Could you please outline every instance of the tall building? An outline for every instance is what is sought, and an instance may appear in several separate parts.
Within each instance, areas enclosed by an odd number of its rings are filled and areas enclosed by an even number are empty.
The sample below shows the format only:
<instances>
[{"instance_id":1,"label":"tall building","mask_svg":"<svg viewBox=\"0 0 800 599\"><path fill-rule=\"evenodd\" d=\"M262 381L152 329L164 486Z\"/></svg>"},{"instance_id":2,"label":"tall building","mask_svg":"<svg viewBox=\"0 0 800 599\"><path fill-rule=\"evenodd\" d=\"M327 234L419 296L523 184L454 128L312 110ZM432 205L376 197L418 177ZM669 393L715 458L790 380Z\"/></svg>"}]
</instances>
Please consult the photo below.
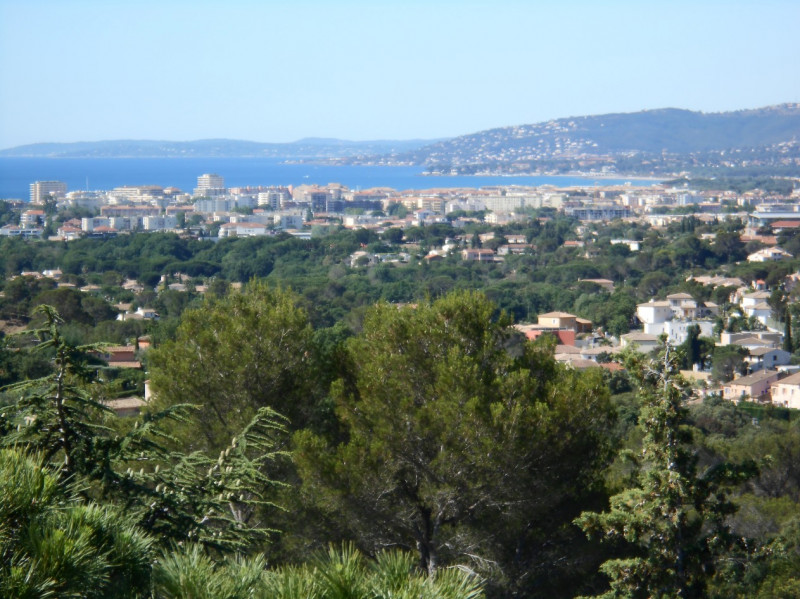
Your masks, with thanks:
<instances>
[{"instance_id":1,"label":"tall building","mask_svg":"<svg viewBox=\"0 0 800 599\"><path fill-rule=\"evenodd\" d=\"M213 197L227 194L226 193L225 182L223 177L216 174L204 174L198 177L197 186L194 190L194 196L200 196Z\"/></svg>"},{"instance_id":2,"label":"tall building","mask_svg":"<svg viewBox=\"0 0 800 599\"><path fill-rule=\"evenodd\" d=\"M44 204L47 196L52 195L60 199L66 195L67 188L66 183L58 181L37 181L30 184L30 203L35 204Z\"/></svg>"}]
</instances>

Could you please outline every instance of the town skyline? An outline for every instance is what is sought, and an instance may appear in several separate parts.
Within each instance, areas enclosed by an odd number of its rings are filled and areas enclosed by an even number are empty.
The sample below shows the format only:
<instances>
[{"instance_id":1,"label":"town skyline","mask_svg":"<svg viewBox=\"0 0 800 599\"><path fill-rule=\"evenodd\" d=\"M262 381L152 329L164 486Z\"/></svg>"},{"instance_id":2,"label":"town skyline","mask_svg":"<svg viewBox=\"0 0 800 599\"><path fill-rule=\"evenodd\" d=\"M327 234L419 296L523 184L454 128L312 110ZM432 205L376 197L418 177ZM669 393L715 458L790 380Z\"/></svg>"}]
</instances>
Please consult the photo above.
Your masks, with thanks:
<instances>
[{"instance_id":1,"label":"town skyline","mask_svg":"<svg viewBox=\"0 0 800 599\"><path fill-rule=\"evenodd\" d=\"M624 112L670 107L714 113L800 100L800 80L790 75L800 56L790 33L800 14L797 4L778 0L753 7L744 2L673 3L646 7L621 0L600 7L579 0L555 7L538 2L389 3L378 6L355 0L329 5L311 0L292 4L240 0L230 3L173 1L99 4L85 0L58 3L46 0L23 3L0 1L0 149L32 143L124 139L242 139L281 143L312 137L358 140L446 138L492 128L584 115Z\"/></svg>"}]
</instances>

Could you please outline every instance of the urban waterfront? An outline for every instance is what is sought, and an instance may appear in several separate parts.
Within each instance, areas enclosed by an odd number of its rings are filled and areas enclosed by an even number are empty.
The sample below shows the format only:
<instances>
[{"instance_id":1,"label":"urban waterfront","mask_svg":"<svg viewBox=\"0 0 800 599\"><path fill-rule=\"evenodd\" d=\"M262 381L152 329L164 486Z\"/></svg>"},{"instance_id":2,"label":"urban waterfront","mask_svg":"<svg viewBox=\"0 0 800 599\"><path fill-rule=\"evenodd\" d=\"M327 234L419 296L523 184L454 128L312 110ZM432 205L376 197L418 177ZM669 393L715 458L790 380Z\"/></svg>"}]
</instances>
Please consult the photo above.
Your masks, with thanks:
<instances>
[{"instance_id":1,"label":"urban waterfront","mask_svg":"<svg viewBox=\"0 0 800 599\"><path fill-rule=\"evenodd\" d=\"M287 185L342 183L352 189L365 189L375 187L387 187L399 190L464 187L476 188L496 185L551 186L561 187L617 185L627 183L636 186L649 186L657 182L652 180L620 178L564 176L459 176L435 177L422 175L423 166L339 166L316 164L286 164L276 160L252 158L107 158L1 158L0 163L0 199L29 199L29 184L35 181L56 180L66 182L68 190L105 190L127 185L158 185L164 187L177 187L189 193L195 187L198 176L204 173L217 173L223 176L228 186Z\"/></svg>"}]
</instances>

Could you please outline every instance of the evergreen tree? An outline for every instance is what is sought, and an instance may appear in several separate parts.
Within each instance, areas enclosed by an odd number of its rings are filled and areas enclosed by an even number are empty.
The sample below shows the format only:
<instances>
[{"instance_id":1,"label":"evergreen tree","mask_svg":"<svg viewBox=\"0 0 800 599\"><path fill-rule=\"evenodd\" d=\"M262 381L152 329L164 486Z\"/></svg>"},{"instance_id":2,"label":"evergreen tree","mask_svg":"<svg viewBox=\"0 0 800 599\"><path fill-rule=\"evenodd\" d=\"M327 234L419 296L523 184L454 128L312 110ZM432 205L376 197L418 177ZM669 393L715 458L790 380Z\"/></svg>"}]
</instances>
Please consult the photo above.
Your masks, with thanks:
<instances>
[{"instance_id":1,"label":"evergreen tree","mask_svg":"<svg viewBox=\"0 0 800 599\"><path fill-rule=\"evenodd\" d=\"M610 498L610 510L603 513L585 512L575 521L590 537L628 541L630 556L605 562L601 569L610 579L611 589L600 597L607 598L693 598L706 596L707 584L716 571L717 560L735 545L736 540L726 526L725 519L736 510L723 491L723 484L752 475L752 467L737 468L723 464L698 474L697 458L689 449L690 434L685 426L686 416L685 400L689 394L688 385L679 375L675 351L665 346L658 361L653 363L642 356L626 354L625 365L639 383L642 406L639 422L644 435L636 478L638 484Z\"/></svg>"},{"instance_id":2,"label":"evergreen tree","mask_svg":"<svg viewBox=\"0 0 800 599\"><path fill-rule=\"evenodd\" d=\"M165 446L170 439L165 425L188 420L189 408L181 404L155 414L145 413L127 433L121 433L112 425L114 414L97 399L102 393L86 362L86 350L97 346L75 347L66 340L61 331L62 319L51 306L42 306L37 311L46 317L44 327L33 331L38 342L31 351L52 354L53 372L38 379L20 382L5 388L4 405L0 405L0 447L19 448L31 454L41 455L44 463L54 468L63 481L86 486L83 493L87 498L124 507L142 530L155 535L161 543L193 541L221 550L237 550L261 543L271 532L260 523L258 506L266 504L275 484L266 474L267 468L283 457L283 453L275 450L276 440L283 432L283 419L269 408L260 408L216 458L200 452L169 451Z\"/></svg>"},{"instance_id":3,"label":"evergreen tree","mask_svg":"<svg viewBox=\"0 0 800 599\"><path fill-rule=\"evenodd\" d=\"M314 355L312 343L313 333L305 311L296 304L296 298L291 292L270 288L265 282L251 281L242 292L206 300L201 308L188 310L183 314L175 339L150 351L148 356L156 405L166 407L178 404L194 404L201 407L192 426L178 431L178 436L192 449L223 450L229 439L251 420L260 408L267 407L286 417L290 425L298 428L309 419L319 380L309 375Z\"/></svg>"},{"instance_id":4,"label":"evergreen tree","mask_svg":"<svg viewBox=\"0 0 800 599\"><path fill-rule=\"evenodd\" d=\"M558 366L547 343L530 344L514 332L505 316L495 316L495 306L479 293L458 291L433 302L405 308L380 303L366 317L361 335L346 342L349 371L332 389L343 435L328 440L304 430L296 435L296 461L304 483L303 494L313 505L318 529L308 536L335 535L353 539L370 554L388 545L417 552L420 567L432 573L447 565L468 562L487 571L492 564L494 581L531 598L583 582L574 573L586 567L572 543L582 546L569 524L598 488L599 474L610 454L608 429L611 417L608 393L599 372L583 373Z\"/></svg>"},{"instance_id":5,"label":"evergreen tree","mask_svg":"<svg viewBox=\"0 0 800 599\"><path fill-rule=\"evenodd\" d=\"M700 327L697 325L690 325L687 329L687 338L682 347L685 353L685 359L684 364L687 368L691 369L694 365L702 362L701 353L700 332Z\"/></svg>"},{"instance_id":6,"label":"evergreen tree","mask_svg":"<svg viewBox=\"0 0 800 599\"><path fill-rule=\"evenodd\" d=\"M787 306L784 317L785 321L785 326L783 344L783 349L786 351L791 353L793 351L792 328L791 317L791 313Z\"/></svg>"},{"instance_id":7,"label":"evergreen tree","mask_svg":"<svg viewBox=\"0 0 800 599\"><path fill-rule=\"evenodd\" d=\"M155 539L139 527L129 512L122 508L84 500L76 483L63 481L58 468L49 467L41 453L28 454L21 448L0 448L0 596L10 598L74 597L102 599L108 597L131 599L146 596L149 590L150 565L155 556Z\"/></svg>"}]
</instances>

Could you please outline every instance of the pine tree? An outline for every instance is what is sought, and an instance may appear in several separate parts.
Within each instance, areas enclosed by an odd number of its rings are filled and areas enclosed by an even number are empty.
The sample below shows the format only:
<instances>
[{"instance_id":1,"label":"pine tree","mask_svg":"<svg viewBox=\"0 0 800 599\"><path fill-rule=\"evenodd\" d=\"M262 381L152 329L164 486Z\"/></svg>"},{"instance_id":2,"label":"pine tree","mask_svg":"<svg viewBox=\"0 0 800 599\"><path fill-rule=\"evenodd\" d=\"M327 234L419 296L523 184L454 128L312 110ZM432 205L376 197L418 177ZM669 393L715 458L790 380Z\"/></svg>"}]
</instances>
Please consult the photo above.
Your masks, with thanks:
<instances>
[{"instance_id":1,"label":"pine tree","mask_svg":"<svg viewBox=\"0 0 800 599\"><path fill-rule=\"evenodd\" d=\"M260 408L219 454L213 457L201 452L169 451L166 446L171 439L166 426L188 420L191 408L185 405L176 405L160 412L143 414L128 432L121 433L105 424L114 414L96 398L103 395L86 362L86 352L98 346L72 346L61 333L62 319L51 305L36 309L45 319L44 326L32 332L38 341L31 351L52 354L53 372L38 379L16 383L4 389L6 405L0 405L0 447L20 448L29 454L41 455L44 463L54 468L63 481L84 485L86 497L103 503L123 506L144 532L152 533L163 543L192 541L220 550L238 550L261 543L272 532L260 523L261 508L270 506L269 499L276 484L267 474L268 467L287 455L275 449L278 438L284 434L284 419L269 408Z\"/></svg>"},{"instance_id":2,"label":"pine tree","mask_svg":"<svg viewBox=\"0 0 800 599\"><path fill-rule=\"evenodd\" d=\"M734 547L736 540L725 525L725 519L736 510L722 489L725 483L743 479L754 473L750 466L736 467L722 464L699 474L696 456L688 450L689 433L685 427L686 409L683 404L688 395L688 385L679 375L676 353L666 345L658 362L651 362L643 357L629 354L625 358L626 367L639 384L642 403L640 422L644 435L641 453L638 459L637 485L610 498L610 510L603 513L585 512L575 521L590 537L627 541L631 556L605 562L600 568L610 579L611 590L600 596L607 599L625 597L685 598L704 597L709 580L714 575L718 558Z\"/></svg>"}]
</instances>

